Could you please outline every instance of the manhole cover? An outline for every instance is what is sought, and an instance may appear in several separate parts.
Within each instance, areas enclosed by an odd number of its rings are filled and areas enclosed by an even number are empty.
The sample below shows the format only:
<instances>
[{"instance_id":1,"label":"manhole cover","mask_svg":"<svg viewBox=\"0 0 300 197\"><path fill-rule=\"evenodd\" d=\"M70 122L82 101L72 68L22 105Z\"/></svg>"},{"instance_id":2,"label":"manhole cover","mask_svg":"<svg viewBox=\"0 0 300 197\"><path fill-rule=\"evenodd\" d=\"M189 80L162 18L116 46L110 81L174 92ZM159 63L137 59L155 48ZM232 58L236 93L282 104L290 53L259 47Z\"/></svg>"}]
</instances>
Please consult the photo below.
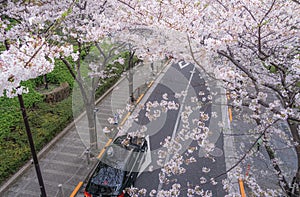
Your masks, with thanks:
<instances>
[{"instance_id":1,"label":"manhole cover","mask_svg":"<svg viewBox=\"0 0 300 197\"><path fill-rule=\"evenodd\" d=\"M223 155L223 152L220 148L216 147L215 147L213 151L210 152L210 155L217 157L219 157Z\"/></svg>"},{"instance_id":2,"label":"manhole cover","mask_svg":"<svg viewBox=\"0 0 300 197\"><path fill-rule=\"evenodd\" d=\"M216 147L215 147L213 151L209 152L209 154L215 157L219 157L223 155L223 152L220 148ZM200 157L204 157L205 156L205 152L201 149L200 148L198 156Z\"/></svg>"}]
</instances>

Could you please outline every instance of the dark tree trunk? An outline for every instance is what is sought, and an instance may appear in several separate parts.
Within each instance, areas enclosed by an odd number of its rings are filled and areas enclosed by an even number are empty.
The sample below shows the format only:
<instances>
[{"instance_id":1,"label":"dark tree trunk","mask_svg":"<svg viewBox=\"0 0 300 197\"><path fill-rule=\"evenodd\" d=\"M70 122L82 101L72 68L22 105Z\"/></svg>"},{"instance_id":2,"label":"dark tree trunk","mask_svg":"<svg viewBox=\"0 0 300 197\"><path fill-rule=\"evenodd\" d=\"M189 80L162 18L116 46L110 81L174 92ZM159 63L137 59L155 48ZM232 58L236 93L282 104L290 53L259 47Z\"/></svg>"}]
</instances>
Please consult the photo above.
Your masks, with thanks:
<instances>
[{"instance_id":1,"label":"dark tree trunk","mask_svg":"<svg viewBox=\"0 0 300 197\"><path fill-rule=\"evenodd\" d=\"M291 190L292 197L300 196L299 187L300 187L299 183L300 185L300 139L299 134L297 129L299 125L300 124L296 122L291 120L289 120L287 121L292 135L293 137L294 142L296 143L295 148L296 153L297 157L297 171L292 183L291 186L292 192Z\"/></svg>"},{"instance_id":2,"label":"dark tree trunk","mask_svg":"<svg viewBox=\"0 0 300 197\"><path fill-rule=\"evenodd\" d=\"M88 105L86 108L86 112L88 120L88 127L90 139L90 152L94 155L96 153L97 153L98 146L97 145L97 136L96 125L96 121L94 113L95 107L94 105Z\"/></svg>"},{"instance_id":3,"label":"dark tree trunk","mask_svg":"<svg viewBox=\"0 0 300 197\"><path fill-rule=\"evenodd\" d=\"M45 75L47 74L43 75L43 82L44 80L45 89L49 89L48 84L47 75Z\"/></svg>"}]
</instances>

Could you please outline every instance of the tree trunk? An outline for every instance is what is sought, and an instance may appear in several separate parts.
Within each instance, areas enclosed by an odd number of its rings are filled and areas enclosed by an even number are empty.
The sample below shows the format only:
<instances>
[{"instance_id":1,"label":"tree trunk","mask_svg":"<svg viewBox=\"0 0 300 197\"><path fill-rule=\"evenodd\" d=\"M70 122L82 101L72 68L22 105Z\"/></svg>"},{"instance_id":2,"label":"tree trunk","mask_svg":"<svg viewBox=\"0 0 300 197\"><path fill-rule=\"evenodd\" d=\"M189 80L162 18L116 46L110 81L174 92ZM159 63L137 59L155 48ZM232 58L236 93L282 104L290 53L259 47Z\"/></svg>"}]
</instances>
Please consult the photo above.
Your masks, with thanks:
<instances>
[{"instance_id":1,"label":"tree trunk","mask_svg":"<svg viewBox=\"0 0 300 197\"><path fill-rule=\"evenodd\" d=\"M285 192L289 195L290 193L290 188L287 181L286 181L285 177L282 172L279 165L277 163L273 163L273 167L276 171L276 173L278 177L279 184ZM275 158L275 153L273 149L272 150L271 146L265 144L265 147L269 157L270 161L274 160L276 157Z\"/></svg>"},{"instance_id":2,"label":"tree trunk","mask_svg":"<svg viewBox=\"0 0 300 197\"><path fill-rule=\"evenodd\" d=\"M44 76L43 74L43 79L45 87L45 89L49 89L48 85L47 74L45 74Z\"/></svg>"},{"instance_id":3,"label":"tree trunk","mask_svg":"<svg viewBox=\"0 0 300 197\"><path fill-rule=\"evenodd\" d=\"M98 153L97 138L96 122L94 113L97 113L93 110L95 110L95 106L90 104L91 105L86 106L86 112L88 120L88 126L90 142L90 152L94 155Z\"/></svg>"},{"instance_id":4,"label":"tree trunk","mask_svg":"<svg viewBox=\"0 0 300 197\"><path fill-rule=\"evenodd\" d=\"M300 180L300 139L299 134L297 130L299 123L296 122L291 120L289 120L287 121L292 135L293 137L294 143L296 143L295 148L296 153L297 157L297 171L295 177L294 177L292 185L291 184L292 190L292 197L300 196L299 188Z\"/></svg>"}]
</instances>

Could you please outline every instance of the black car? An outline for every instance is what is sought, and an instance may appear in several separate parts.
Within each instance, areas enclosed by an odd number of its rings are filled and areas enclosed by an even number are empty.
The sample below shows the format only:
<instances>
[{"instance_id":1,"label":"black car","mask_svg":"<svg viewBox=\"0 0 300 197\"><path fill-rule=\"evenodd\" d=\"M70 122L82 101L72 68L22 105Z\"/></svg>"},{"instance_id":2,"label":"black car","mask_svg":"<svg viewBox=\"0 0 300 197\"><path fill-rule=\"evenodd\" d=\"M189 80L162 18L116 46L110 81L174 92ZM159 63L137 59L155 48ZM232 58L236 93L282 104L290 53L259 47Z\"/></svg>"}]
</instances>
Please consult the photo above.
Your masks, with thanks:
<instances>
[{"instance_id":1,"label":"black car","mask_svg":"<svg viewBox=\"0 0 300 197\"><path fill-rule=\"evenodd\" d=\"M103 197L113 196L120 197L129 196L126 192L124 194L125 188L132 187L135 181L143 163L145 161L146 153L148 148L147 144L147 140L143 137L132 137L129 135L124 135L116 138L111 145L107 147L105 152L100 160L94 169L87 183L84 193L85 197L94 197L98 196Z\"/></svg>"}]
</instances>

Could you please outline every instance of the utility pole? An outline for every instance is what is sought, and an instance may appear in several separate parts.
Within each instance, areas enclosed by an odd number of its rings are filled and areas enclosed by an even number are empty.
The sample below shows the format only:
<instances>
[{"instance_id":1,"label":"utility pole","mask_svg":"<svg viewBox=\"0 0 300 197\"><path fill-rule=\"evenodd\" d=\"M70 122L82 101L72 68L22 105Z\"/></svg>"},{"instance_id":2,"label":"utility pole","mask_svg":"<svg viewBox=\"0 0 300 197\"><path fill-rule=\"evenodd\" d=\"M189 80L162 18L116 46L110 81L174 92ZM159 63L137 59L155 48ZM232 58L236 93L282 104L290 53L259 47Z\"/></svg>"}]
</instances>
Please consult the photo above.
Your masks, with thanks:
<instances>
[{"instance_id":1,"label":"utility pole","mask_svg":"<svg viewBox=\"0 0 300 197\"><path fill-rule=\"evenodd\" d=\"M132 104L133 104L135 100L134 96L133 87L133 73L134 61L134 57L135 51L130 50L129 59L129 74L128 78L129 82L129 90L130 100Z\"/></svg>"},{"instance_id":2,"label":"utility pole","mask_svg":"<svg viewBox=\"0 0 300 197\"><path fill-rule=\"evenodd\" d=\"M22 113L23 119L25 126L26 131L29 143L32 156L36 172L40 188L41 192L41 197L45 197L47 196L46 193L41 172L39 165L38 160L36 153L35 146L34 148L34 143L28 120L24 103L22 95L18 94L18 98L20 106Z\"/></svg>"}]
</instances>

